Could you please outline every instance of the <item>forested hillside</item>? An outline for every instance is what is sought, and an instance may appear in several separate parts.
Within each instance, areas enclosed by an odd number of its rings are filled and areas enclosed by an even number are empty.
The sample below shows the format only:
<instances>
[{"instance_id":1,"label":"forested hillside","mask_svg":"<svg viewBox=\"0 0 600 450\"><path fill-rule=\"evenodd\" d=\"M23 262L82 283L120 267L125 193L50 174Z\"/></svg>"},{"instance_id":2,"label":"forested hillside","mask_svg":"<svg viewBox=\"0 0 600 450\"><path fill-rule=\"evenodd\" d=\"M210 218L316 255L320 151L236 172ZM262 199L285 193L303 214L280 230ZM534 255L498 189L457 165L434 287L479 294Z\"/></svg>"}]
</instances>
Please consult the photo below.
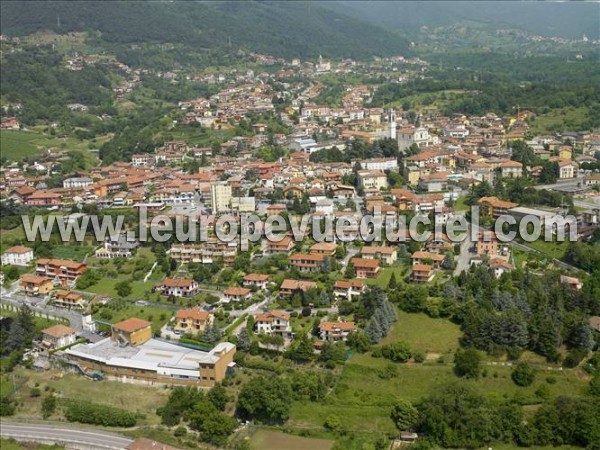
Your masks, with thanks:
<instances>
[{"instance_id":1,"label":"forested hillside","mask_svg":"<svg viewBox=\"0 0 600 450\"><path fill-rule=\"evenodd\" d=\"M11 35L23 35L42 30L48 30L60 33L75 31L100 31L104 41L123 44L134 43L156 43L175 42L198 48L231 48L262 52L282 57L314 57L320 54L326 57L341 57L370 58L375 55L406 54L407 42L395 34L339 12L333 12L314 2L237 2L233 1L213 2L123 2L78 2L76 8L69 2L24 1L20 2L1 2L1 25L3 33Z\"/></svg>"}]
</instances>

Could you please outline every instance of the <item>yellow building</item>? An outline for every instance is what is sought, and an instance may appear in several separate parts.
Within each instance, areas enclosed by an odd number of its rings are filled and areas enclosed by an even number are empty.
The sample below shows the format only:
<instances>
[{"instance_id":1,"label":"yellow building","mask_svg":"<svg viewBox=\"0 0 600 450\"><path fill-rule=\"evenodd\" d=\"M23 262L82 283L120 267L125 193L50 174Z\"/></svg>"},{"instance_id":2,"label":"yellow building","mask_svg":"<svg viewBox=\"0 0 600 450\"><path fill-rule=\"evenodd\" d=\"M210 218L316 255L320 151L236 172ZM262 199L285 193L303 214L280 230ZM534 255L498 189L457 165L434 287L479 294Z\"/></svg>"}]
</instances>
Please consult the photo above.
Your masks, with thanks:
<instances>
[{"instance_id":1,"label":"yellow building","mask_svg":"<svg viewBox=\"0 0 600 450\"><path fill-rule=\"evenodd\" d=\"M140 345L151 339L152 335L151 326L151 322L136 318L131 318L113 325L112 326L112 340L118 343L134 346Z\"/></svg>"},{"instance_id":2,"label":"yellow building","mask_svg":"<svg viewBox=\"0 0 600 450\"><path fill-rule=\"evenodd\" d=\"M25 274L20 277L19 289L24 292L28 295L38 296L47 294L53 290L54 285L51 279L36 275L29 274Z\"/></svg>"}]
</instances>

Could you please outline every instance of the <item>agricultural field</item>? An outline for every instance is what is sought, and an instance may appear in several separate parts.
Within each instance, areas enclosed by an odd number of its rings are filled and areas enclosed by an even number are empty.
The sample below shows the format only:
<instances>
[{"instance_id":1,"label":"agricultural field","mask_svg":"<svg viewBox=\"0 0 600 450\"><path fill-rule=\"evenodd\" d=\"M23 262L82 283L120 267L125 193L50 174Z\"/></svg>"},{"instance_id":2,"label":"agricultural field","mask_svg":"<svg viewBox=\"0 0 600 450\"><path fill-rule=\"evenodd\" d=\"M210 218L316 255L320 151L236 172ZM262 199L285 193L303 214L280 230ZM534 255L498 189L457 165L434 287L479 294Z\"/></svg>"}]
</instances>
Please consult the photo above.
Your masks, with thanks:
<instances>
[{"instance_id":1,"label":"agricultural field","mask_svg":"<svg viewBox=\"0 0 600 450\"><path fill-rule=\"evenodd\" d=\"M334 443L332 440L311 438L301 437L270 430L260 429L252 436L249 442L252 448L264 450L279 450L283 449L290 450L328 450L332 448Z\"/></svg>"}]
</instances>

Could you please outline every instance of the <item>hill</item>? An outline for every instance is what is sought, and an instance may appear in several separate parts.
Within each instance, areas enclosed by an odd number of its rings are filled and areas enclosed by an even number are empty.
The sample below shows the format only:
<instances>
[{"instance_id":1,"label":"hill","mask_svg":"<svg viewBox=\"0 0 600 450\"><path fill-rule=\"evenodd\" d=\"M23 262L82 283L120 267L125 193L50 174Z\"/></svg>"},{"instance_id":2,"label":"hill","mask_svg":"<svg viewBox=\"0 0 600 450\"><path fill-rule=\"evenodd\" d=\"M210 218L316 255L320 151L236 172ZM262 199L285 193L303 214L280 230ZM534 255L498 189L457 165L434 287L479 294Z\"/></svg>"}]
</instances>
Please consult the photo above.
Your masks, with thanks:
<instances>
[{"instance_id":1,"label":"hill","mask_svg":"<svg viewBox=\"0 0 600 450\"><path fill-rule=\"evenodd\" d=\"M360 1L344 0L327 4L335 11L342 11L392 30L401 30L407 35L411 35L423 26L431 27L449 25L464 22L469 22L496 28L518 28L533 34L571 38L581 38L584 33L591 39L598 39L600 35L598 20L600 13L600 5L595 2L560 2L538 1L531 2L513 1L494 2L484 1L397 1L390 2L380 1Z\"/></svg>"},{"instance_id":2,"label":"hill","mask_svg":"<svg viewBox=\"0 0 600 450\"><path fill-rule=\"evenodd\" d=\"M325 57L369 58L376 55L406 54L407 42L397 34L385 30L339 11L333 12L313 2L230 1L210 2L149 2L145 1L77 2L77 7L73 7L73 2L24 1L20 2L2 2L0 10L2 33L12 35L25 35L38 31L52 31L60 33L79 31L100 31L103 41L116 44L177 42L196 48L240 48L281 57L315 57L321 54Z\"/></svg>"}]
</instances>

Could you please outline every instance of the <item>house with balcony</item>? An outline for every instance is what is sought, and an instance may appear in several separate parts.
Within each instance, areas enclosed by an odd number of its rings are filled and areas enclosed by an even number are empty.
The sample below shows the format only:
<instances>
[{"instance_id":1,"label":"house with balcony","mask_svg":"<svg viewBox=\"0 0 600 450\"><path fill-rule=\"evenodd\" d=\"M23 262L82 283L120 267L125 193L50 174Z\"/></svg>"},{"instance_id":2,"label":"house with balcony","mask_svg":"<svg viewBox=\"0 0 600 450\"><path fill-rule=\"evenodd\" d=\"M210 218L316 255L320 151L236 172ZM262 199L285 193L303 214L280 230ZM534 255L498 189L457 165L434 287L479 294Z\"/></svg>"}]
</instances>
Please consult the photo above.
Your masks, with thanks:
<instances>
[{"instance_id":1,"label":"house with balcony","mask_svg":"<svg viewBox=\"0 0 600 450\"><path fill-rule=\"evenodd\" d=\"M159 287L159 288L163 296L186 297L190 297L196 295L198 291L198 283L194 279L188 278L176 279L168 278L164 278Z\"/></svg>"},{"instance_id":2,"label":"house with balcony","mask_svg":"<svg viewBox=\"0 0 600 450\"><path fill-rule=\"evenodd\" d=\"M335 282L334 287L333 293L336 300L341 299L352 301L354 297L358 297L365 291L366 287L366 282L359 280L339 280Z\"/></svg>"},{"instance_id":3,"label":"house with balcony","mask_svg":"<svg viewBox=\"0 0 600 450\"><path fill-rule=\"evenodd\" d=\"M61 289L54 292L52 296L52 301L55 306L67 308L72 309L84 309L85 305L85 301L82 295L78 293L66 290Z\"/></svg>"},{"instance_id":4,"label":"house with balcony","mask_svg":"<svg viewBox=\"0 0 600 450\"><path fill-rule=\"evenodd\" d=\"M353 265L355 272L357 278L375 278L379 276L380 270L380 263L378 259L352 258L350 263Z\"/></svg>"},{"instance_id":5,"label":"house with balcony","mask_svg":"<svg viewBox=\"0 0 600 450\"><path fill-rule=\"evenodd\" d=\"M349 334L356 330L354 322L322 322L319 327L320 335L321 340L331 342L343 341L347 341Z\"/></svg>"},{"instance_id":6,"label":"house with balcony","mask_svg":"<svg viewBox=\"0 0 600 450\"><path fill-rule=\"evenodd\" d=\"M292 339L293 334L290 322L290 315L283 311L277 310L274 310L263 313L258 313L254 315L254 326L255 330L258 334L279 335L286 339Z\"/></svg>"},{"instance_id":7,"label":"house with balcony","mask_svg":"<svg viewBox=\"0 0 600 450\"><path fill-rule=\"evenodd\" d=\"M30 296L44 296L51 292L54 287L54 283L51 279L41 276L29 274L25 274L20 277L19 284L19 290Z\"/></svg>"},{"instance_id":8,"label":"house with balcony","mask_svg":"<svg viewBox=\"0 0 600 450\"><path fill-rule=\"evenodd\" d=\"M434 277L434 271L433 266L426 264L412 264L412 270L410 276L410 281L417 283L423 283L432 281Z\"/></svg>"},{"instance_id":9,"label":"house with balcony","mask_svg":"<svg viewBox=\"0 0 600 450\"><path fill-rule=\"evenodd\" d=\"M76 335L75 330L70 327L60 324L58 324L42 330L42 345L49 350L58 349L75 343L76 339Z\"/></svg>"},{"instance_id":10,"label":"house with balcony","mask_svg":"<svg viewBox=\"0 0 600 450\"><path fill-rule=\"evenodd\" d=\"M265 247L265 253L270 255L275 254L285 254L289 255L294 248L294 242L289 236L285 236L280 240L275 240L265 239L266 246Z\"/></svg>"},{"instance_id":11,"label":"house with balcony","mask_svg":"<svg viewBox=\"0 0 600 450\"><path fill-rule=\"evenodd\" d=\"M213 314L196 307L195 308L183 309L176 311L174 330L184 332L188 332L194 334L204 332L206 328L212 325L214 318Z\"/></svg>"},{"instance_id":12,"label":"house with balcony","mask_svg":"<svg viewBox=\"0 0 600 450\"><path fill-rule=\"evenodd\" d=\"M36 275L37 275L52 279L57 282L62 286L73 285L79 276L83 274L87 268L86 264L81 263L69 260L40 258L37 262L36 267Z\"/></svg>"},{"instance_id":13,"label":"house with balcony","mask_svg":"<svg viewBox=\"0 0 600 450\"><path fill-rule=\"evenodd\" d=\"M319 254L309 254L300 253L290 256L289 261L290 267L296 267L300 272L313 273L321 271L323 263L325 260L325 255Z\"/></svg>"},{"instance_id":14,"label":"house with balcony","mask_svg":"<svg viewBox=\"0 0 600 450\"><path fill-rule=\"evenodd\" d=\"M426 264L431 265L435 268L440 268L441 265L445 257L444 254L421 251L415 251L411 256L412 264Z\"/></svg>"},{"instance_id":15,"label":"house with balcony","mask_svg":"<svg viewBox=\"0 0 600 450\"><path fill-rule=\"evenodd\" d=\"M334 257L338 246L334 243L324 242L318 242L310 247L310 253L314 255L323 255L325 256Z\"/></svg>"}]
</instances>

